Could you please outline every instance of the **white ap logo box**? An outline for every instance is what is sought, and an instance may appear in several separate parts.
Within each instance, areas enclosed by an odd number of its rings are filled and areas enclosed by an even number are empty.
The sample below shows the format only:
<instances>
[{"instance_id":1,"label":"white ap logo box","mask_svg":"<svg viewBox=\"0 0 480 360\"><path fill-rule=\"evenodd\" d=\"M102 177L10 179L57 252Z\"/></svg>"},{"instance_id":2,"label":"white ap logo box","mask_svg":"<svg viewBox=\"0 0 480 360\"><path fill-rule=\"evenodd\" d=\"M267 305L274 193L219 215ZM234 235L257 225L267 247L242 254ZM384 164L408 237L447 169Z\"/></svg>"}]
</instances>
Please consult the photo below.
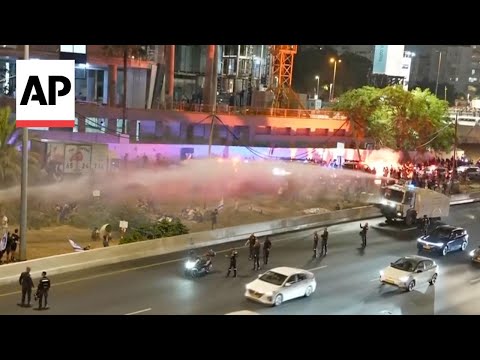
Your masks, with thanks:
<instances>
[{"instance_id":1,"label":"white ap logo box","mask_svg":"<svg viewBox=\"0 0 480 360\"><path fill-rule=\"evenodd\" d=\"M68 127L73 128L75 124L75 60L16 60L16 128L27 127L32 128L39 127L64 128Z\"/></svg>"}]
</instances>

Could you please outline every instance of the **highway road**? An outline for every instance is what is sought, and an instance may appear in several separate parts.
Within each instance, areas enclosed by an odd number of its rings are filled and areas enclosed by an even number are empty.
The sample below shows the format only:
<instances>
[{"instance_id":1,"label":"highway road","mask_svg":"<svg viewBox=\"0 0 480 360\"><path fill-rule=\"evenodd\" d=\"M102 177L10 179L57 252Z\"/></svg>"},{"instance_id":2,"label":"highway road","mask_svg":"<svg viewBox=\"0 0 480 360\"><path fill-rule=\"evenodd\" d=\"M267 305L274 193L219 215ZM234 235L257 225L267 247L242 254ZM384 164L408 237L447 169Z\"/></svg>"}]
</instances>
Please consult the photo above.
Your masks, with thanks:
<instances>
[{"instance_id":1,"label":"highway road","mask_svg":"<svg viewBox=\"0 0 480 360\"><path fill-rule=\"evenodd\" d=\"M183 275L183 254L173 254L51 277L50 309L46 311L35 311L30 308L21 308L16 305L20 299L19 286L13 285L0 287L0 314L116 314L120 315L191 314L222 314L243 310L252 310L264 315L311 314L386 314L391 315L432 314L480 314L480 268L471 264L467 252L480 245L480 205L470 204L452 207L450 216L445 222L454 225L466 227L470 233L470 243L466 252L451 253L444 257L432 255L440 266L439 278L435 286L420 288L408 293L386 285L380 286L378 279L379 270L403 255L416 254L416 239L420 233L418 229L386 226L381 218L369 220L370 227L368 245L364 251L360 251L359 222L329 226L330 235L328 256L320 259L312 259L312 230L281 235L272 237L271 261L267 268L282 266L292 266L310 270L315 273L318 286L316 292L310 297L287 302L278 307L267 307L244 299L245 284L255 279L260 272L253 271L244 242L234 244L239 248L239 278L225 278L228 260L225 256L232 244L227 244L213 248L218 252L214 260L215 272L201 278L191 280Z\"/></svg>"}]
</instances>

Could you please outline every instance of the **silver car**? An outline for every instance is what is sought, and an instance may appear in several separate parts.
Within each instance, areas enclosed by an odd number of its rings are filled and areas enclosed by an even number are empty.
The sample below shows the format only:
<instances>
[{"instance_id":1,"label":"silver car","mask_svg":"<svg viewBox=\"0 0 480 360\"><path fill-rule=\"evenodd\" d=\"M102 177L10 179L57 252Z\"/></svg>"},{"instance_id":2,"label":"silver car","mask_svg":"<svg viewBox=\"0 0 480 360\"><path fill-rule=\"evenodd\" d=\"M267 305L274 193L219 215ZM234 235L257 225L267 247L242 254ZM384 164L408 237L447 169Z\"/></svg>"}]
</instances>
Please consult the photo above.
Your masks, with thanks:
<instances>
[{"instance_id":1,"label":"silver car","mask_svg":"<svg viewBox=\"0 0 480 360\"><path fill-rule=\"evenodd\" d=\"M417 286L429 283L430 285L434 285L438 276L438 265L431 259L426 257L415 255L403 257L392 263L386 268L380 271L380 282L383 284L387 284L392 285L411 291Z\"/></svg>"}]
</instances>

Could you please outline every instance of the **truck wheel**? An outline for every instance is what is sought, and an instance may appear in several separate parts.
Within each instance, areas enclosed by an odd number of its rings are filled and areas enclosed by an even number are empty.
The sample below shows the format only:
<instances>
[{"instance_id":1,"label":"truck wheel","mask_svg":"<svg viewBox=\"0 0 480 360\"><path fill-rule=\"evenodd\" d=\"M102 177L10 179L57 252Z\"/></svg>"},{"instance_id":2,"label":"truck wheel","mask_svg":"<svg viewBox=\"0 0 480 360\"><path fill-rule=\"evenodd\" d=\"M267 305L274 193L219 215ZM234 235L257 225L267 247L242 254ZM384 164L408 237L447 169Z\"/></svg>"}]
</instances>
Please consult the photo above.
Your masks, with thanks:
<instances>
[{"instance_id":1,"label":"truck wheel","mask_svg":"<svg viewBox=\"0 0 480 360\"><path fill-rule=\"evenodd\" d=\"M388 217L387 217L385 222L387 223L385 224L392 224L393 223L393 219Z\"/></svg>"},{"instance_id":2,"label":"truck wheel","mask_svg":"<svg viewBox=\"0 0 480 360\"><path fill-rule=\"evenodd\" d=\"M416 219L414 214L412 213L414 212L408 212L405 218L405 224L408 226L412 226L414 223Z\"/></svg>"}]
</instances>

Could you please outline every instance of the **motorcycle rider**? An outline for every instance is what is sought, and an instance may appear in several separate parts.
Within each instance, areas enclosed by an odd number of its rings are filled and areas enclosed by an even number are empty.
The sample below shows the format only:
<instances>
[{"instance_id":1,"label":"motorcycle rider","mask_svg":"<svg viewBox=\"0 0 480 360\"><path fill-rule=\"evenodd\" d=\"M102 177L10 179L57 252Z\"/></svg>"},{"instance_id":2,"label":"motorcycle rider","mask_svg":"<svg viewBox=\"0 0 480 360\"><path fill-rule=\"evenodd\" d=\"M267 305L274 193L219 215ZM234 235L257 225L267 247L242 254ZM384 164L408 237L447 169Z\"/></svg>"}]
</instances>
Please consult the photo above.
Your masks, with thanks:
<instances>
[{"instance_id":1,"label":"motorcycle rider","mask_svg":"<svg viewBox=\"0 0 480 360\"><path fill-rule=\"evenodd\" d=\"M263 246L264 265L268 265L268 261L272 244L269 238L269 236L266 236Z\"/></svg>"},{"instance_id":2,"label":"motorcycle rider","mask_svg":"<svg viewBox=\"0 0 480 360\"><path fill-rule=\"evenodd\" d=\"M234 278L237 277L237 259L238 253L235 248L234 248L230 254L225 256L230 258L228 271L226 277L229 277L232 270L233 270L233 276Z\"/></svg>"},{"instance_id":3,"label":"motorcycle rider","mask_svg":"<svg viewBox=\"0 0 480 360\"><path fill-rule=\"evenodd\" d=\"M360 234L362 241L362 248L365 248L367 245L367 233L369 229L368 222L366 222L363 227L361 223L360 222L360 227L361 229Z\"/></svg>"},{"instance_id":4,"label":"motorcycle rider","mask_svg":"<svg viewBox=\"0 0 480 360\"><path fill-rule=\"evenodd\" d=\"M203 266L205 268L205 272L208 273L211 265L212 265L212 258L215 257L216 254L211 248L204 256L202 260L204 261Z\"/></svg>"},{"instance_id":5,"label":"motorcycle rider","mask_svg":"<svg viewBox=\"0 0 480 360\"><path fill-rule=\"evenodd\" d=\"M313 258L315 258L317 257L317 253L318 243L319 239L317 231L314 232L313 247Z\"/></svg>"},{"instance_id":6,"label":"motorcycle rider","mask_svg":"<svg viewBox=\"0 0 480 360\"><path fill-rule=\"evenodd\" d=\"M245 244L245 246L249 246L249 260L252 260L253 258L253 252L255 243L257 238L256 237L253 233L252 233Z\"/></svg>"},{"instance_id":7,"label":"motorcycle rider","mask_svg":"<svg viewBox=\"0 0 480 360\"><path fill-rule=\"evenodd\" d=\"M427 236L430 224L430 219L426 216L428 215L424 215L422 220L422 224L424 236Z\"/></svg>"},{"instance_id":8,"label":"motorcycle rider","mask_svg":"<svg viewBox=\"0 0 480 360\"><path fill-rule=\"evenodd\" d=\"M260 265L259 262L261 245L258 239L256 239L253 250L253 269L254 271L260 269Z\"/></svg>"}]
</instances>

